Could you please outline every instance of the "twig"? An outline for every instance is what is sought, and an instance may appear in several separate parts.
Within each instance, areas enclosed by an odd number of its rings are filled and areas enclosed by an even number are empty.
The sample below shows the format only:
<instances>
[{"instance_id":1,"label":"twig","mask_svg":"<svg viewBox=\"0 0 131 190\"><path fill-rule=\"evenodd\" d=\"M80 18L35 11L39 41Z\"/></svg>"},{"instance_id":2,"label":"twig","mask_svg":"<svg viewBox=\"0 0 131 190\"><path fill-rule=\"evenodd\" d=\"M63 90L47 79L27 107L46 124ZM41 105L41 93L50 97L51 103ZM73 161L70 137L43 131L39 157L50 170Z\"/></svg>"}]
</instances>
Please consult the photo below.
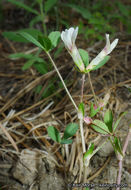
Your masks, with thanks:
<instances>
[{"instance_id":1,"label":"twig","mask_svg":"<svg viewBox=\"0 0 131 190\"><path fill-rule=\"evenodd\" d=\"M81 91L81 95L80 100L82 103L83 99L83 95L84 87L85 78L85 74L83 74L82 76L82 80Z\"/></svg>"},{"instance_id":2,"label":"twig","mask_svg":"<svg viewBox=\"0 0 131 190\"><path fill-rule=\"evenodd\" d=\"M95 178L100 174L110 161L111 160L111 156L109 157L108 158L102 167L96 172L95 171L95 175L94 173L91 177L88 178L86 182L93 180Z\"/></svg>"},{"instance_id":3,"label":"twig","mask_svg":"<svg viewBox=\"0 0 131 190\"><path fill-rule=\"evenodd\" d=\"M131 136L131 127L130 127L127 137L126 137L122 152L123 152L123 157L121 157L121 159L119 161L119 170L117 180L117 184L118 188L117 186L116 190L120 190L121 177L122 173L122 167L123 159L125 155L126 150Z\"/></svg>"}]
</instances>

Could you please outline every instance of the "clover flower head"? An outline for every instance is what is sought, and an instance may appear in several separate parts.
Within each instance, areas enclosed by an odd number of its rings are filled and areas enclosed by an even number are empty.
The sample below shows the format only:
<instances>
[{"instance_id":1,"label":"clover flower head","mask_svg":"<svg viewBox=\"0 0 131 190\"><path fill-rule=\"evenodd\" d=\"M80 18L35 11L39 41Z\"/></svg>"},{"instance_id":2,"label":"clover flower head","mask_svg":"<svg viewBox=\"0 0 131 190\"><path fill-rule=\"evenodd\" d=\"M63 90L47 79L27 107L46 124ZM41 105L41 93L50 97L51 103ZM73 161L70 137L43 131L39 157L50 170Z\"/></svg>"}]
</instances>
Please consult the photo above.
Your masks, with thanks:
<instances>
[{"instance_id":1,"label":"clover flower head","mask_svg":"<svg viewBox=\"0 0 131 190\"><path fill-rule=\"evenodd\" d=\"M74 48L76 38L78 33L78 28L77 26L75 30L72 26L71 28L67 29L64 31L62 31L61 35L61 39L62 39L64 43L66 48L70 51L72 51L73 46Z\"/></svg>"},{"instance_id":2,"label":"clover flower head","mask_svg":"<svg viewBox=\"0 0 131 190\"><path fill-rule=\"evenodd\" d=\"M85 119L84 120L87 125L91 124L93 120L89 117L87 116L83 118Z\"/></svg>"},{"instance_id":3,"label":"clover flower head","mask_svg":"<svg viewBox=\"0 0 131 190\"><path fill-rule=\"evenodd\" d=\"M84 64L77 48L75 44L75 42L78 32L78 28L77 26L75 30L72 26L71 28L67 29L64 31L62 31L61 35L61 39L62 39L64 43L66 48L73 59L74 62L81 72L84 72L85 68Z\"/></svg>"},{"instance_id":4,"label":"clover flower head","mask_svg":"<svg viewBox=\"0 0 131 190\"><path fill-rule=\"evenodd\" d=\"M116 46L118 42L118 39L116 39L111 43L110 44L109 34L106 34L106 45L102 51L96 56L96 59L95 57L87 67L86 70L92 69L92 68L100 63L105 57L106 56L110 54Z\"/></svg>"}]
</instances>

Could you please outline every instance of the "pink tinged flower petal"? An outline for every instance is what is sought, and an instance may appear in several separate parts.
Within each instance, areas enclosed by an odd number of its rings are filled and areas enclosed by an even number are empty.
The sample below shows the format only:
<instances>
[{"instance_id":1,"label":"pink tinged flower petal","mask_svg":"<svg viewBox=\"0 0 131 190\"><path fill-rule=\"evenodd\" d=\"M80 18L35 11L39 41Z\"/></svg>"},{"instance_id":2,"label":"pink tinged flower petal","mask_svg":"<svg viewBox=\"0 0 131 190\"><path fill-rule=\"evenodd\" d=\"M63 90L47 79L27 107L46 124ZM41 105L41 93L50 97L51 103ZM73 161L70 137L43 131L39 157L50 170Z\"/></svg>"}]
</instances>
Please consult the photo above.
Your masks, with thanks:
<instances>
[{"instance_id":1,"label":"pink tinged flower petal","mask_svg":"<svg viewBox=\"0 0 131 190\"><path fill-rule=\"evenodd\" d=\"M105 57L106 56L112 52L112 51L116 46L118 42L118 39L115 39L110 45L109 34L106 34L106 45L102 51L96 56L96 59L95 57L87 67L86 70L93 69L93 66L95 66L99 64Z\"/></svg>"},{"instance_id":2,"label":"pink tinged flower petal","mask_svg":"<svg viewBox=\"0 0 131 190\"><path fill-rule=\"evenodd\" d=\"M88 117L84 117L84 120L87 125L91 124L93 120L91 118L87 116Z\"/></svg>"},{"instance_id":3,"label":"pink tinged flower petal","mask_svg":"<svg viewBox=\"0 0 131 190\"><path fill-rule=\"evenodd\" d=\"M94 107L95 111L97 108L97 106L95 104Z\"/></svg>"}]
</instances>

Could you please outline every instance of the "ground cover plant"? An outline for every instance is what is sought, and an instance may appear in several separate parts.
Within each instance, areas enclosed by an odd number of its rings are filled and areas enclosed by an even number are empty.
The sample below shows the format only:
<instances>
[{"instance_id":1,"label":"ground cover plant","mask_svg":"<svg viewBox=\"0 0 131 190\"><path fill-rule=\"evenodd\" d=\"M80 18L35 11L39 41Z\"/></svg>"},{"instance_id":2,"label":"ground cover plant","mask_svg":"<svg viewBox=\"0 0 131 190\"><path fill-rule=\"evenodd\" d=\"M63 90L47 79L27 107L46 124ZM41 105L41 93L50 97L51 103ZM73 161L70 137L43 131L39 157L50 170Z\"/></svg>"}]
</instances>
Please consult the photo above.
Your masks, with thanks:
<instances>
[{"instance_id":1,"label":"ground cover plant","mask_svg":"<svg viewBox=\"0 0 131 190\"><path fill-rule=\"evenodd\" d=\"M127 189L131 185L126 183L122 183L122 165L126 156L127 147L130 142L131 130L131 124L129 119L126 125L127 129L124 138L119 133L119 126L124 118L130 112L127 107L117 112L119 103L111 103L111 95L117 85L111 87L99 97L93 85L93 78L96 78L96 87L99 83L98 78L103 67L108 71L108 62L112 59L111 55L119 46L121 38L116 36L118 30L112 23L118 20L123 28L124 26L127 36L130 31L130 24L126 20L130 16L129 5L125 6L122 2L116 1L109 9L102 1L98 2L88 2L80 1L78 5L76 1L62 2L46 0L44 4L42 0L22 2L24 1L7 0L12 4L26 11L26 14L32 14L36 15L29 21L29 28L24 28L15 31L3 31L2 34L6 39L9 45L14 52L8 54L8 59L14 62L22 60L21 72L29 72L27 79L28 81L27 85L16 91L14 97L11 97L14 86L8 93L4 92L1 96L2 106L0 111L1 115L1 122L0 126L1 130L2 143L1 152L12 156L17 155L17 163L13 170L9 167L12 172L13 178L25 185L27 189L51 189L55 188L60 189L73 189L77 188L85 189L100 188L105 185L108 189L112 187L118 190L122 186ZM113 183L90 183L95 177L99 175L110 161L111 156L107 160L101 170L91 176L90 168L95 157L109 143L115 152L114 160L118 161L118 174ZM64 9L65 16L70 9L74 14L74 18L80 15L82 20L77 21L77 26L68 21L68 17L62 17L59 8ZM99 45L101 50L92 59L90 53L93 44ZM16 51L15 44L12 45L12 41L19 43L25 43L26 51ZM82 40L90 42L87 48L84 42L82 48L78 48L77 42L79 37L78 32L79 30ZM130 95L130 79L127 79L123 82L120 81L118 86L124 85ZM46 20L54 14L57 19L52 28ZM64 67L70 64L65 60L69 53L72 58L70 67ZM61 178L55 170L64 171L65 179ZM115 6L118 6L117 14L111 14ZM105 36L106 45L102 47L100 43ZM127 55L129 51L129 45L127 46L125 62L128 62ZM107 73L107 77L102 80L108 83L110 77ZM6 145L3 144L6 139L12 144ZM15 105L18 100L24 102L16 106ZM73 87L74 95L68 89ZM84 5L88 5L89 9L86 11ZM10 188L4 184L1 188ZM63 119L58 118L60 112ZM122 71L127 74L122 65ZM66 104L72 107L66 109ZM88 134L94 135L95 138L90 137ZM22 101L22 98L26 93L27 95ZM49 172L54 171L54 176ZM114 40L109 39L113 35ZM118 79L114 73L116 82ZM54 163L54 165L50 165L50 161ZM56 182L50 182L56 178ZM41 179L38 184L37 178ZM57 61L61 64L59 68ZM28 175L27 169L31 171ZM74 84L75 80L79 85ZM39 29L34 27L39 25ZM88 77L88 87L86 82ZM22 131L24 127L27 131ZM35 160L39 160L36 165ZM96 43L95 44L95 40L100 40ZM41 175L46 177L42 179ZM64 68L68 69L63 72ZM25 78L23 78L22 83L24 82ZM99 12L102 8L103 12ZM32 47L28 51L28 47ZM30 46L27 45L30 41ZM64 51L64 46L67 51ZM45 82L41 83L42 79ZM30 143L33 142L33 147ZM55 177L50 179L50 176ZM11 77L15 75L10 74ZM30 96L28 94L31 90ZM23 177L22 173L26 175ZM17 185L15 184L12 189ZM8 148L10 146L14 148Z\"/></svg>"}]
</instances>

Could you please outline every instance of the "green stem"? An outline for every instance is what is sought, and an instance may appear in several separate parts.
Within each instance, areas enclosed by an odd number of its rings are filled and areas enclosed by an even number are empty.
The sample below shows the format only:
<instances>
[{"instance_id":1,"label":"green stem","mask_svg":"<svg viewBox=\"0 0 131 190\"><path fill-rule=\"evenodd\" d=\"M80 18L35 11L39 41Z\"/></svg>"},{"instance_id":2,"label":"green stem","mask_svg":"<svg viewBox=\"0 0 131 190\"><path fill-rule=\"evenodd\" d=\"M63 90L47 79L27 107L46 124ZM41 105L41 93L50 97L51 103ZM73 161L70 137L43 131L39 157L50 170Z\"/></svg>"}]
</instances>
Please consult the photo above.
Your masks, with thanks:
<instances>
[{"instance_id":1,"label":"green stem","mask_svg":"<svg viewBox=\"0 0 131 190\"><path fill-rule=\"evenodd\" d=\"M56 65L51 56L49 52L46 52L48 56L56 71L65 89L72 103L77 111L78 111L78 108L73 99L65 84L65 83L59 71L56 66Z\"/></svg>"},{"instance_id":2,"label":"green stem","mask_svg":"<svg viewBox=\"0 0 131 190\"><path fill-rule=\"evenodd\" d=\"M44 0L41 0L39 4L40 8L41 19L42 21L43 30L45 34L46 36L47 34L47 30L45 22L45 17L43 7L43 3L42 5L43 1Z\"/></svg>"}]
</instances>

